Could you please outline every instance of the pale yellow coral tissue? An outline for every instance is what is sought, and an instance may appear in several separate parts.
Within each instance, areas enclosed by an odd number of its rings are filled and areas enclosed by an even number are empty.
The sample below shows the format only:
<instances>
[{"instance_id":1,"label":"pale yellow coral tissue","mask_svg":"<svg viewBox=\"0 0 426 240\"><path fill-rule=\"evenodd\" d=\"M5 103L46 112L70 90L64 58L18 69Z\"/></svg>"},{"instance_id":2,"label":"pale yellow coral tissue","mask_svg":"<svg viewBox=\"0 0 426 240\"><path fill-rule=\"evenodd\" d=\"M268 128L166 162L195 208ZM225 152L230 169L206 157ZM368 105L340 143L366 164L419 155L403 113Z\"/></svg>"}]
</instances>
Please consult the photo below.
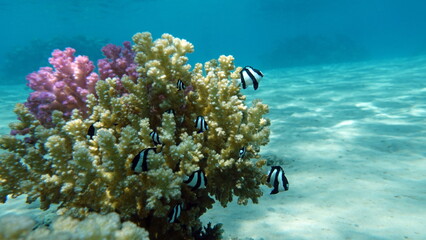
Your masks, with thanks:
<instances>
[{"instance_id":1,"label":"pale yellow coral tissue","mask_svg":"<svg viewBox=\"0 0 426 240\"><path fill-rule=\"evenodd\" d=\"M183 236L194 227L200 227L199 216L212 206L215 198L225 207L236 195L240 204L246 204L250 198L255 204L262 193L258 186L264 183L264 174L261 168L264 162L259 155L260 146L267 144L269 140L269 120L264 117L269 108L258 99L250 105L245 104L246 97L242 92L238 82L240 67L235 68L233 56L221 56L204 64L197 63L191 71L186 54L194 51L193 45L184 39L175 38L169 34L163 34L161 38L153 41L150 33L138 33L133 38L136 64L139 77L135 83L127 77L100 80L96 86L96 93L87 97L89 117L84 119L78 110L74 110L71 118L67 118L57 111L52 116L54 127L48 128L41 126L22 104L17 105L16 112L21 121L11 125L12 129L21 130L28 127L31 141L25 141L17 136L4 136L0 138L0 146L6 151L1 155L0 178L1 185L0 196L4 202L6 195L28 194L30 201L39 197L44 209L52 203L60 203L62 214L91 220L89 212L107 213L116 212L112 216L118 227L121 221L131 221L157 236L183 228L189 228L176 234L176 239ZM199 169L203 170L208 180L206 188L192 191L182 180ZM148 155L148 172L134 173L130 168L136 156L145 148L154 148ZM174 206L183 203L188 206L182 214L182 225L167 224L167 216ZM120 228L114 227L117 239L132 234L145 234L129 222L124 222ZM194 121L198 116L203 116L210 129L201 132L196 127ZM155 145L149 134L154 131L159 135L162 144ZM83 227L80 223L64 218L52 226L68 221L71 229L77 225ZM175 86L179 79L188 87L185 91L179 91ZM242 159L238 153L244 146L248 151ZM87 135L90 125L96 129L94 136ZM119 81L124 91L117 88ZM17 182L26 182L20 187Z\"/></svg>"}]
</instances>

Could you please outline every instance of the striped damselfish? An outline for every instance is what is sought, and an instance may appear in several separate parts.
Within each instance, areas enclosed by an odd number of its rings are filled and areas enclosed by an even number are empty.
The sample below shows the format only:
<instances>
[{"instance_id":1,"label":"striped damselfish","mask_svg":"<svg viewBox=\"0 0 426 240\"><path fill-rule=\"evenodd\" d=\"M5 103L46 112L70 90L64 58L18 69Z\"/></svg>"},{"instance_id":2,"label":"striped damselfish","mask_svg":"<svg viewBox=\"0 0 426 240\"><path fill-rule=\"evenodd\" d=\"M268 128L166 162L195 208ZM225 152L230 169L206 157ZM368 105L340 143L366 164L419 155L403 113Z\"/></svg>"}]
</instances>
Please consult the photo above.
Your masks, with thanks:
<instances>
[{"instance_id":1,"label":"striped damselfish","mask_svg":"<svg viewBox=\"0 0 426 240\"><path fill-rule=\"evenodd\" d=\"M259 70L252 68L254 67L249 66L245 66L240 72L240 79L243 89L246 89L248 85L253 85L255 91L257 89L260 81L263 77L263 73Z\"/></svg>"},{"instance_id":2,"label":"striped damselfish","mask_svg":"<svg viewBox=\"0 0 426 240\"><path fill-rule=\"evenodd\" d=\"M289 188L289 183L285 175L283 168L280 166L271 166L271 169L268 174L267 181L267 182L273 186L273 189L270 194L276 194L280 191L287 191Z\"/></svg>"}]
</instances>

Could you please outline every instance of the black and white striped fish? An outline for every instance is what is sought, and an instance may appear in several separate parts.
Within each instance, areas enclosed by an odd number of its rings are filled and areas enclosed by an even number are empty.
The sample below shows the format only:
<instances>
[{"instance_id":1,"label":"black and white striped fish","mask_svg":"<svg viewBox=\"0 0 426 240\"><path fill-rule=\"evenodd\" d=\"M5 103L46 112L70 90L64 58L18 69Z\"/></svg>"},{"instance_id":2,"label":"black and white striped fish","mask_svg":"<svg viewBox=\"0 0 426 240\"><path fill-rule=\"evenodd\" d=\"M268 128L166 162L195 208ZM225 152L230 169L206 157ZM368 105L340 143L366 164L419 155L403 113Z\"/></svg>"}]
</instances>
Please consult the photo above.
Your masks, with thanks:
<instances>
[{"instance_id":1,"label":"black and white striped fish","mask_svg":"<svg viewBox=\"0 0 426 240\"><path fill-rule=\"evenodd\" d=\"M249 66L245 66L240 72L240 79L243 89L246 89L248 85L253 85L255 91L257 89L260 81L263 77L263 73L259 70L252 68L254 67Z\"/></svg>"},{"instance_id":2,"label":"black and white striped fish","mask_svg":"<svg viewBox=\"0 0 426 240\"><path fill-rule=\"evenodd\" d=\"M179 217L182 211L183 207L183 203L181 204L179 204L172 208L168 215L168 221L169 223L173 223L176 222L176 221Z\"/></svg>"},{"instance_id":3,"label":"black and white striped fish","mask_svg":"<svg viewBox=\"0 0 426 240\"><path fill-rule=\"evenodd\" d=\"M148 156L150 151L154 151L155 154L156 152L156 148L147 148L145 149L144 149L136 155L132 161L131 168L135 173L140 173L144 171L148 171Z\"/></svg>"},{"instance_id":4,"label":"black and white striped fish","mask_svg":"<svg viewBox=\"0 0 426 240\"><path fill-rule=\"evenodd\" d=\"M88 130L87 134L91 140L92 138L93 140L93 136L96 135L97 130L96 129L94 126L94 122L93 124L91 124Z\"/></svg>"},{"instance_id":5,"label":"black and white striped fish","mask_svg":"<svg viewBox=\"0 0 426 240\"><path fill-rule=\"evenodd\" d=\"M184 177L184 183L191 187L193 191L201 188L205 188L207 184L207 179L203 171L201 169L192 173L189 177L187 176Z\"/></svg>"},{"instance_id":6,"label":"black and white striped fish","mask_svg":"<svg viewBox=\"0 0 426 240\"><path fill-rule=\"evenodd\" d=\"M244 147L240 149L239 154L239 158L243 158L245 156L246 152L246 148L244 145Z\"/></svg>"},{"instance_id":7,"label":"black and white striped fish","mask_svg":"<svg viewBox=\"0 0 426 240\"><path fill-rule=\"evenodd\" d=\"M177 86L178 90L185 90L186 87L184 83L179 79L177 82Z\"/></svg>"},{"instance_id":8,"label":"black and white striped fish","mask_svg":"<svg viewBox=\"0 0 426 240\"><path fill-rule=\"evenodd\" d=\"M208 130L208 125L205 120L203 116L198 116L196 120L195 121L195 127L198 131L198 133L204 132L204 131Z\"/></svg>"},{"instance_id":9,"label":"black and white striped fish","mask_svg":"<svg viewBox=\"0 0 426 240\"><path fill-rule=\"evenodd\" d=\"M273 189L270 194L276 194L280 191L287 191L289 188L289 183L285 175L283 168L280 166L271 166L271 169L268 174L267 181L267 182L273 186Z\"/></svg>"},{"instance_id":10,"label":"black and white striped fish","mask_svg":"<svg viewBox=\"0 0 426 240\"><path fill-rule=\"evenodd\" d=\"M157 132L153 131L150 133L150 136L156 146L157 145L162 144L161 139L160 141L159 134Z\"/></svg>"}]
</instances>

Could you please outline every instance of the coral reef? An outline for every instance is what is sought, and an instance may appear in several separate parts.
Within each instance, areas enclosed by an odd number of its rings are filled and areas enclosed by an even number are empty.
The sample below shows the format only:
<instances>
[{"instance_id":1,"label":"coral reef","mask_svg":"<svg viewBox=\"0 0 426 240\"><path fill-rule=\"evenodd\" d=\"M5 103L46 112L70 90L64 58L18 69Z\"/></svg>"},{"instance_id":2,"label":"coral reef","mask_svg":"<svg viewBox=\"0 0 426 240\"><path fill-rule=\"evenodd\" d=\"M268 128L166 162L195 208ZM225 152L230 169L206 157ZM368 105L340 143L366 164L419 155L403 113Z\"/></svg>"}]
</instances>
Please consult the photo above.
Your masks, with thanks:
<instances>
[{"instance_id":1,"label":"coral reef","mask_svg":"<svg viewBox=\"0 0 426 240\"><path fill-rule=\"evenodd\" d=\"M111 213L104 215L93 213L91 213L83 220L76 219L69 217L62 216L58 218L48 227L40 227L33 231L35 223L30 217L17 215L7 215L0 218L0 239L20 239L43 240L69 239L88 240L103 240L107 239L122 240L135 239L148 240L148 233L142 228L137 227L134 223L126 221L122 223L118 214L116 213Z\"/></svg>"},{"instance_id":2,"label":"coral reef","mask_svg":"<svg viewBox=\"0 0 426 240\"><path fill-rule=\"evenodd\" d=\"M97 81L95 91L87 96L86 106L72 105L73 109L69 116L71 108L59 108L51 112L49 125L44 124L28 106L17 104L15 111L20 121L9 125L16 135L5 135L0 138L0 147L5 150L0 157L0 200L4 202L9 193L13 197L28 193L28 203L40 198L41 208L46 209L53 203L60 203L59 214L83 219L93 212L104 214L115 212L119 214L121 221L130 221L147 230L151 239L189 239L196 232L202 235L199 217L209 209L216 199L225 207L235 196L239 204L247 204L249 200L256 203L261 195L260 185L265 183L266 177L261 167L267 162L259 156L260 146L268 144L270 120L264 117L269 108L259 100L254 100L251 105L246 105L239 82L240 67L235 68L233 56L221 56L204 64L197 63L191 70L186 54L193 52L193 44L165 33L154 42L150 33L138 33L133 38L134 44L133 49L138 78L134 80L126 74ZM199 183L200 179L196 178L198 186L205 183L205 187L194 187L183 181L195 172L200 176L205 175L207 182ZM205 235L220 236L220 225L206 228ZM181 210L173 222L168 222L168 216L179 205ZM201 116L206 125L201 131L195 121ZM176 87L179 80L185 85L185 89ZM116 88L120 84L125 91Z\"/></svg>"},{"instance_id":3,"label":"coral reef","mask_svg":"<svg viewBox=\"0 0 426 240\"><path fill-rule=\"evenodd\" d=\"M193 238L196 240L201 239L205 240L209 240L222 239L223 230L221 228L222 224L218 224L213 227L212 229L210 221L205 228L204 226L204 229L201 228L193 232Z\"/></svg>"},{"instance_id":4,"label":"coral reef","mask_svg":"<svg viewBox=\"0 0 426 240\"><path fill-rule=\"evenodd\" d=\"M46 67L42 67L39 71L31 73L27 76L28 86L35 91L31 93L25 105L40 122L42 125L47 126L51 125L51 118L53 110L58 110L64 113L64 117L70 117L72 109L79 109L85 117L87 111L86 104L86 98L88 94L94 93L96 83L99 79L98 75L92 71L94 70L94 64L85 56L74 57L75 49L71 48L67 48L63 51L57 49L53 51L52 56L49 61L54 68Z\"/></svg>"},{"instance_id":5,"label":"coral reef","mask_svg":"<svg viewBox=\"0 0 426 240\"><path fill-rule=\"evenodd\" d=\"M125 75L135 83L138 77L137 66L138 65L134 62L135 52L132 50L130 41L123 42L123 47L117 46L113 44L109 44L103 47L102 50L103 53L106 58L98 60L98 68L101 79L112 78L117 78L118 80L116 83L116 90L122 93L128 93L121 83L121 77Z\"/></svg>"},{"instance_id":6,"label":"coral reef","mask_svg":"<svg viewBox=\"0 0 426 240\"><path fill-rule=\"evenodd\" d=\"M131 48L131 42L127 41L123 43L123 47L117 46L113 44L109 44L103 47L102 50L103 53L106 58L98 60L98 67L101 79L112 78L116 77L120 78L124 75L126 75L135 82L138 77L136 69L137 65L134 61L135 53Z\"/></svg>"}]
</instances>

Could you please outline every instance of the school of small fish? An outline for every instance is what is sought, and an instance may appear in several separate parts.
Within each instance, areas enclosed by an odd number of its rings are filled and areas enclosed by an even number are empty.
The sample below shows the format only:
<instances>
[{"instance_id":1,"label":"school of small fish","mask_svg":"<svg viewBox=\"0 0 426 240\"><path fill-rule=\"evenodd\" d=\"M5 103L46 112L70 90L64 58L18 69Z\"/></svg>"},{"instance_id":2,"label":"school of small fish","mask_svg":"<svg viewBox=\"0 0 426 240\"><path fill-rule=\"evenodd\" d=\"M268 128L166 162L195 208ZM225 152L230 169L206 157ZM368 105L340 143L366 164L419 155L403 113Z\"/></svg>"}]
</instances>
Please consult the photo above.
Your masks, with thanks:
<instances>
[{"instance_id":1,"label":"school of small fish","mask_svg":"<svg viewBox=\"0 0 426 240\"><path fill-rule=\"evenodd\" d=\"M272 166L267 175L267 182L273 186L273 188L270 194L276 194L281 191L287 191L289 188L289 183L281 166ZM250 66L245 66L240 72L240 81L243 89L246 89L248 85L253 85L255 91L258 89L259 83L263 76L262 72ZM131 169L135 174L139 174L143 172L149 171L149 156L150 152L157 153L155 148L144 148L133 159L131 165ZM207 184L207 178L203 170L199 169L191 174L190 176L184 176L183 181L193 191L206 188ZM184 209L184 204L181 203L174 206L168 214L168 222L173 223L177 221L181 213ZM197 133L202 133L208 130L208 124L203 116L198 116L194 121ZM163 144L159 135L156 131L153 131L149 134L155 146ZM97 132L93 122L86 133L91 141ZM183 81L179 79L176 84L178 91L185 90L186 87ZM241 159L245 157L247 149L244 145L239 151L239 158ZM167 113L175 115L175 111L172 109L168 109Z\"/></svg>"}]
</instances>

